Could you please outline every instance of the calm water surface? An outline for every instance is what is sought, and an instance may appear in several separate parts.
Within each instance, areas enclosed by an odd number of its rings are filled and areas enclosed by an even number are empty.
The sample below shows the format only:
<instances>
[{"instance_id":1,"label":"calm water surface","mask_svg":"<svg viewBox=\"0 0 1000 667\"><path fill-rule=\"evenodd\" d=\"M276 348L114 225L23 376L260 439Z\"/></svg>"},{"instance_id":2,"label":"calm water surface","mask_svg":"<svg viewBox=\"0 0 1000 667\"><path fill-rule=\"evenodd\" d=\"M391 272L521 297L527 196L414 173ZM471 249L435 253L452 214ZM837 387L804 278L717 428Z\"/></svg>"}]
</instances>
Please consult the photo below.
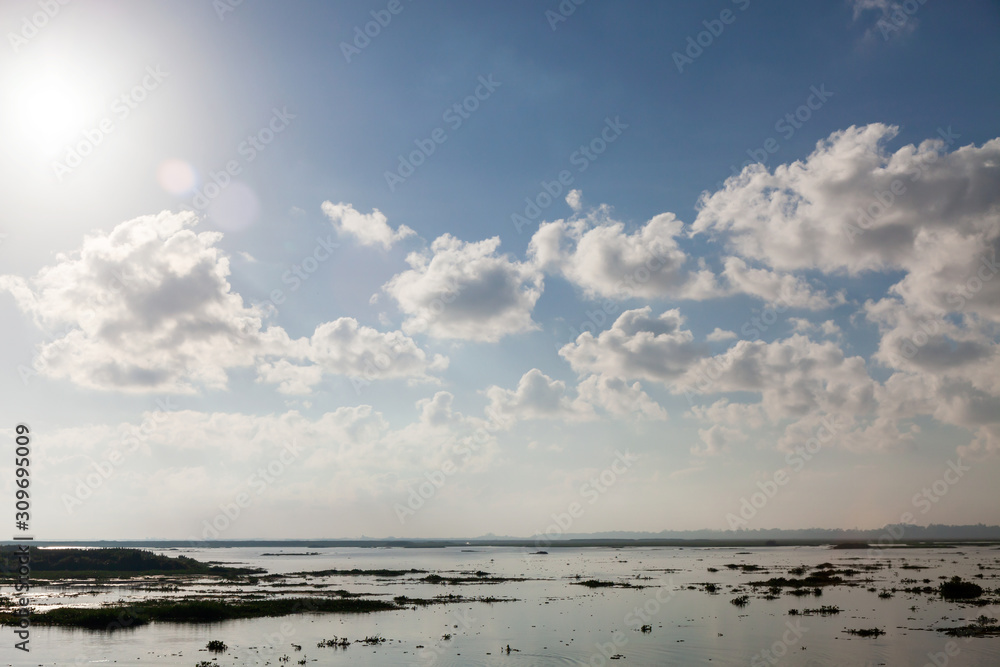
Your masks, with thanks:
<instances>
[{"instance_id":1,"label":"calm water surface","mask_svg":"<svg viewBox=\"0 0 1000 667\"><path fill-rule=\"evenodd\" d=\"M421 569L450 576L478 571L530 580L489 585L444 585L419 582L415 578L336 577L293 579L294 586L194 586L175 592L136 588L36 588L34 593L39 609L55 605L89 606L108 601L124 601L205 592L282 594L316 592L315 584L386 597L430 598L444 593L517 599L513 602L448 604L361 615L308 614L203 625L158 624L112 633L77 630L33 628L30 656L13 650L11 630L5 627L4 665L163 665L191 667L212 658L219 666L266 665L502 665L512 667L563 665L930 665L977 666L1000 666L1000 638L950 639L933 628L969 624L982 613L1000 619L1000 608L946 603L936 595L896 593L889 599L878 598L878 590L939 583L941 577L962 576L992 590L1000 586L1000 551L995 547L962 547L951 549L888 549L878 561L892 566L858 575L872 579L861 586L826 587L820 597L784 595L764 600L765 589L750 590L748 582L789 575L790 568L828 563L840 569L876 562L863 550L831 550L825 547L751 548L549 548L549 555L532 555L519 548L432 549L278 548L265 547L167 550L159 553L265 568L270 574L329 569ZM388 640L379 646L352 645L345 649L317 648L318 641L336 636L357 640L378 634ZM836 615L789 616L789 610L815 608L833 604L842 610ZM631 583L635 588L586 588L573 581L597 579ZM850 636L843 630L876 627L887 633L875 639ZM209 639L220 639L230 647L226 654L209 654L204 648ZM726 567L730 564L758 565L768 572L747 572ZM749 594L750 604L741 608L729 602L739 594ZM319 551L318 555L267 556L263 553ZM715 582L719 592L709 595L703 586Z\"/></svg>"}]
</instances>

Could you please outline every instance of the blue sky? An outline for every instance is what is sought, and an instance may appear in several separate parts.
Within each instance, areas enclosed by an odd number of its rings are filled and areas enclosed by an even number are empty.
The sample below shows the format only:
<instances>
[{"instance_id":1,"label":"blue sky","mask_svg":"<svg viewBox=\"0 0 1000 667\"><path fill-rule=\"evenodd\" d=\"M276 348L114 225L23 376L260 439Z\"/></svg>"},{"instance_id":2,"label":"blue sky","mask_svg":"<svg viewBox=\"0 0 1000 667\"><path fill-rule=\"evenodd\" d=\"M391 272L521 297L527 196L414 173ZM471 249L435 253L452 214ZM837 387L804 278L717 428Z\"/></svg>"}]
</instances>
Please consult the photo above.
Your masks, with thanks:
<instances>
[{"instance_id":1,"label":"blue sky","mask_svg":"<svg viewBox=\"0 0 1000 667\"><path fill-rule=\"evenodd\" d=\"M272 4L205 0L167 3L6 3L0 15L6 43L0 57L4 214L0 221L0 313L4 322L0 392L9 426L27 422L35 433L36 533L51 538L205 537L288 537L527 535L543 531L575 501L586 507L566 532L744 527L874 527L911 514L915 523L1000 523L992 482L1000 470L996 250L1000 233L998 101L1000 11L995 4L854 0L822 4L742 1L689 4L582 2Z\"/></svg>"}]
</instances>

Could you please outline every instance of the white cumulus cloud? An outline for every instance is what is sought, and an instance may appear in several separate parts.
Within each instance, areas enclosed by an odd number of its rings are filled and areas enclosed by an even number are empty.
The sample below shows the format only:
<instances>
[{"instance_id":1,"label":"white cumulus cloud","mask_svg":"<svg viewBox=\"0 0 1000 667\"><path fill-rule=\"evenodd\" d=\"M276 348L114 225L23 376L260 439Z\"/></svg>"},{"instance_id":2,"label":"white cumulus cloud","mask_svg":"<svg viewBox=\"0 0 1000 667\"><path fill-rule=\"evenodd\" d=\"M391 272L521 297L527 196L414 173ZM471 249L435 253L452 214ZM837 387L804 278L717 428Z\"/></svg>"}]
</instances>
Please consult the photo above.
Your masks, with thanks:
<instances>
[{"instance_id":1,"label":"white cumulus cloud","mask_svg":"<svg viewBox=\"0 0 1000 667\"><path fill-rule=\"evenodd\" d=\"M217 246L222 233L194 231L198 221L194 213L163 213L122 222L109 233L95 232L86 237L78 251L57 257L54 265L41 269L34 277L0 276L0 288L12 293L19 308L30 316L50 341L41 344L31 372L68 380L85 388L131 392L195 393L199 388L226 389L229 369L256 366L261 381L277 383L284 393L304 393L326 373L373 378L401 377L427 381L429 373L445 369L448 360L440 355L430 357L402 332L381 333L348 317L318 325L312 338L292 340L280 326L265 326L266 314L258 307L245 305L242 297L231 289L229 259Z\"/></svg>"},{"instance_id":2,"label":"white cumulus cloud","mask_svg":"<svg viewBox=\"0 0 1000 667\"><path fill-rule=\"evenodd\" d=\"M406 317L402 329L409 333L425 333L438 338L495 342L504 336L525 332L537 328L530 315L543 289L542 274L530 263L519 262L497 252L500 242L498 237L468 244L446 233L434 241L428 251L411 253L407 258L410 269L394 276L382 288L394 298Z\"/></svg>"},{"instance_id":3,"label":"white cumulus cloud","mask_svg":"<svg viewBox=\"0 0 1000 667\"><path fill-rule=\"evenodd\" d=\"M593 373L623 379L643 379L666 382L682 375L704 354L703 347L695 343L692 332L682 327L684 319L675 308L653 317L651 307L624 311L609 329L595 337L589 331L579 335L575 341L562 347L559 352L579 374Z\"/></svg>"},{"instance_id":4,"label":"white cumulus cloud","mask_svg":"<svg viewBox=\"0 0 1000 667\"><path fill-rule=\"evenodd\" d=\"M352 236L362 245L380 245L387 250L396 242L415 234L414 230L404 225L400 225L395 231L388 225L386 216L377 208L368 214L359 213L350 203L340 203L334 204L330 201L324 201L321 206L322 210L331 221L339 234Z\"/></svg>"}]
</instances>

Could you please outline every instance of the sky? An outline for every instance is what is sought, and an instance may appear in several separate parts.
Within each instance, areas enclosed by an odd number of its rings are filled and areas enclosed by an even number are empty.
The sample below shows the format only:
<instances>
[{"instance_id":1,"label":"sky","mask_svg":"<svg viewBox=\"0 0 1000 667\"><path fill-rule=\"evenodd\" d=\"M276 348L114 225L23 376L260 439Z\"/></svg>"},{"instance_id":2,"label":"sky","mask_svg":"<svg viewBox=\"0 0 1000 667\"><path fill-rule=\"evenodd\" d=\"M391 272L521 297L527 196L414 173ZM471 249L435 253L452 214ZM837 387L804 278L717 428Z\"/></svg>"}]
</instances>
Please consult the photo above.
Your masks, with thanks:
<instances>
[{"instance_id":1,"label":"sky","mask_svg":"<svg viewBox=\"0 0 1000 667\"><path fill-rule=\"evenodd\" d=\"M192 0L138 2L6 1L0 9L0 322L0 438L13 444L18 423L30 428L31 532L37 539L190 539L527 536L612 531L789 528L875 528L891 523L1000 523L1000 284L997 251L1000 241L1000 8L997 3L875 0L665 3L589 0L481 2L386 0L343 3ZM14 461L7 460L2 493L14 503Z\"/></svg>"}]
</instances>

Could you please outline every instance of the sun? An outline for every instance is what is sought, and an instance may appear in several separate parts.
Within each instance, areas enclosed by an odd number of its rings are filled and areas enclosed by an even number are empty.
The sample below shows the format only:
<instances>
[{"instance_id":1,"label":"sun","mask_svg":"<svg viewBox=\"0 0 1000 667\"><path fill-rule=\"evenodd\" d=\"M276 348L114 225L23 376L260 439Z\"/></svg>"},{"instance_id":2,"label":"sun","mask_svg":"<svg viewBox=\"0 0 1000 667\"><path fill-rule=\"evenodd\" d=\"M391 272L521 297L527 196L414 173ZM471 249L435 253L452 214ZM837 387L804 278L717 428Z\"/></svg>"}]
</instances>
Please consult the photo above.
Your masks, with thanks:
<instances>
[{"instance_id":1,"label":"sun","mask_svg":"<svg viewBox=\"0 0 1000 667\"><path fill-rule=\"evenodd\" d=\"M11 72L5 83L5 104L11 124L10 128L26 149L49 155L68 145L99 120L102 108L93 77L69 63L49 63L44 66L28 65Z\"/></svg>"}]
</instances>

